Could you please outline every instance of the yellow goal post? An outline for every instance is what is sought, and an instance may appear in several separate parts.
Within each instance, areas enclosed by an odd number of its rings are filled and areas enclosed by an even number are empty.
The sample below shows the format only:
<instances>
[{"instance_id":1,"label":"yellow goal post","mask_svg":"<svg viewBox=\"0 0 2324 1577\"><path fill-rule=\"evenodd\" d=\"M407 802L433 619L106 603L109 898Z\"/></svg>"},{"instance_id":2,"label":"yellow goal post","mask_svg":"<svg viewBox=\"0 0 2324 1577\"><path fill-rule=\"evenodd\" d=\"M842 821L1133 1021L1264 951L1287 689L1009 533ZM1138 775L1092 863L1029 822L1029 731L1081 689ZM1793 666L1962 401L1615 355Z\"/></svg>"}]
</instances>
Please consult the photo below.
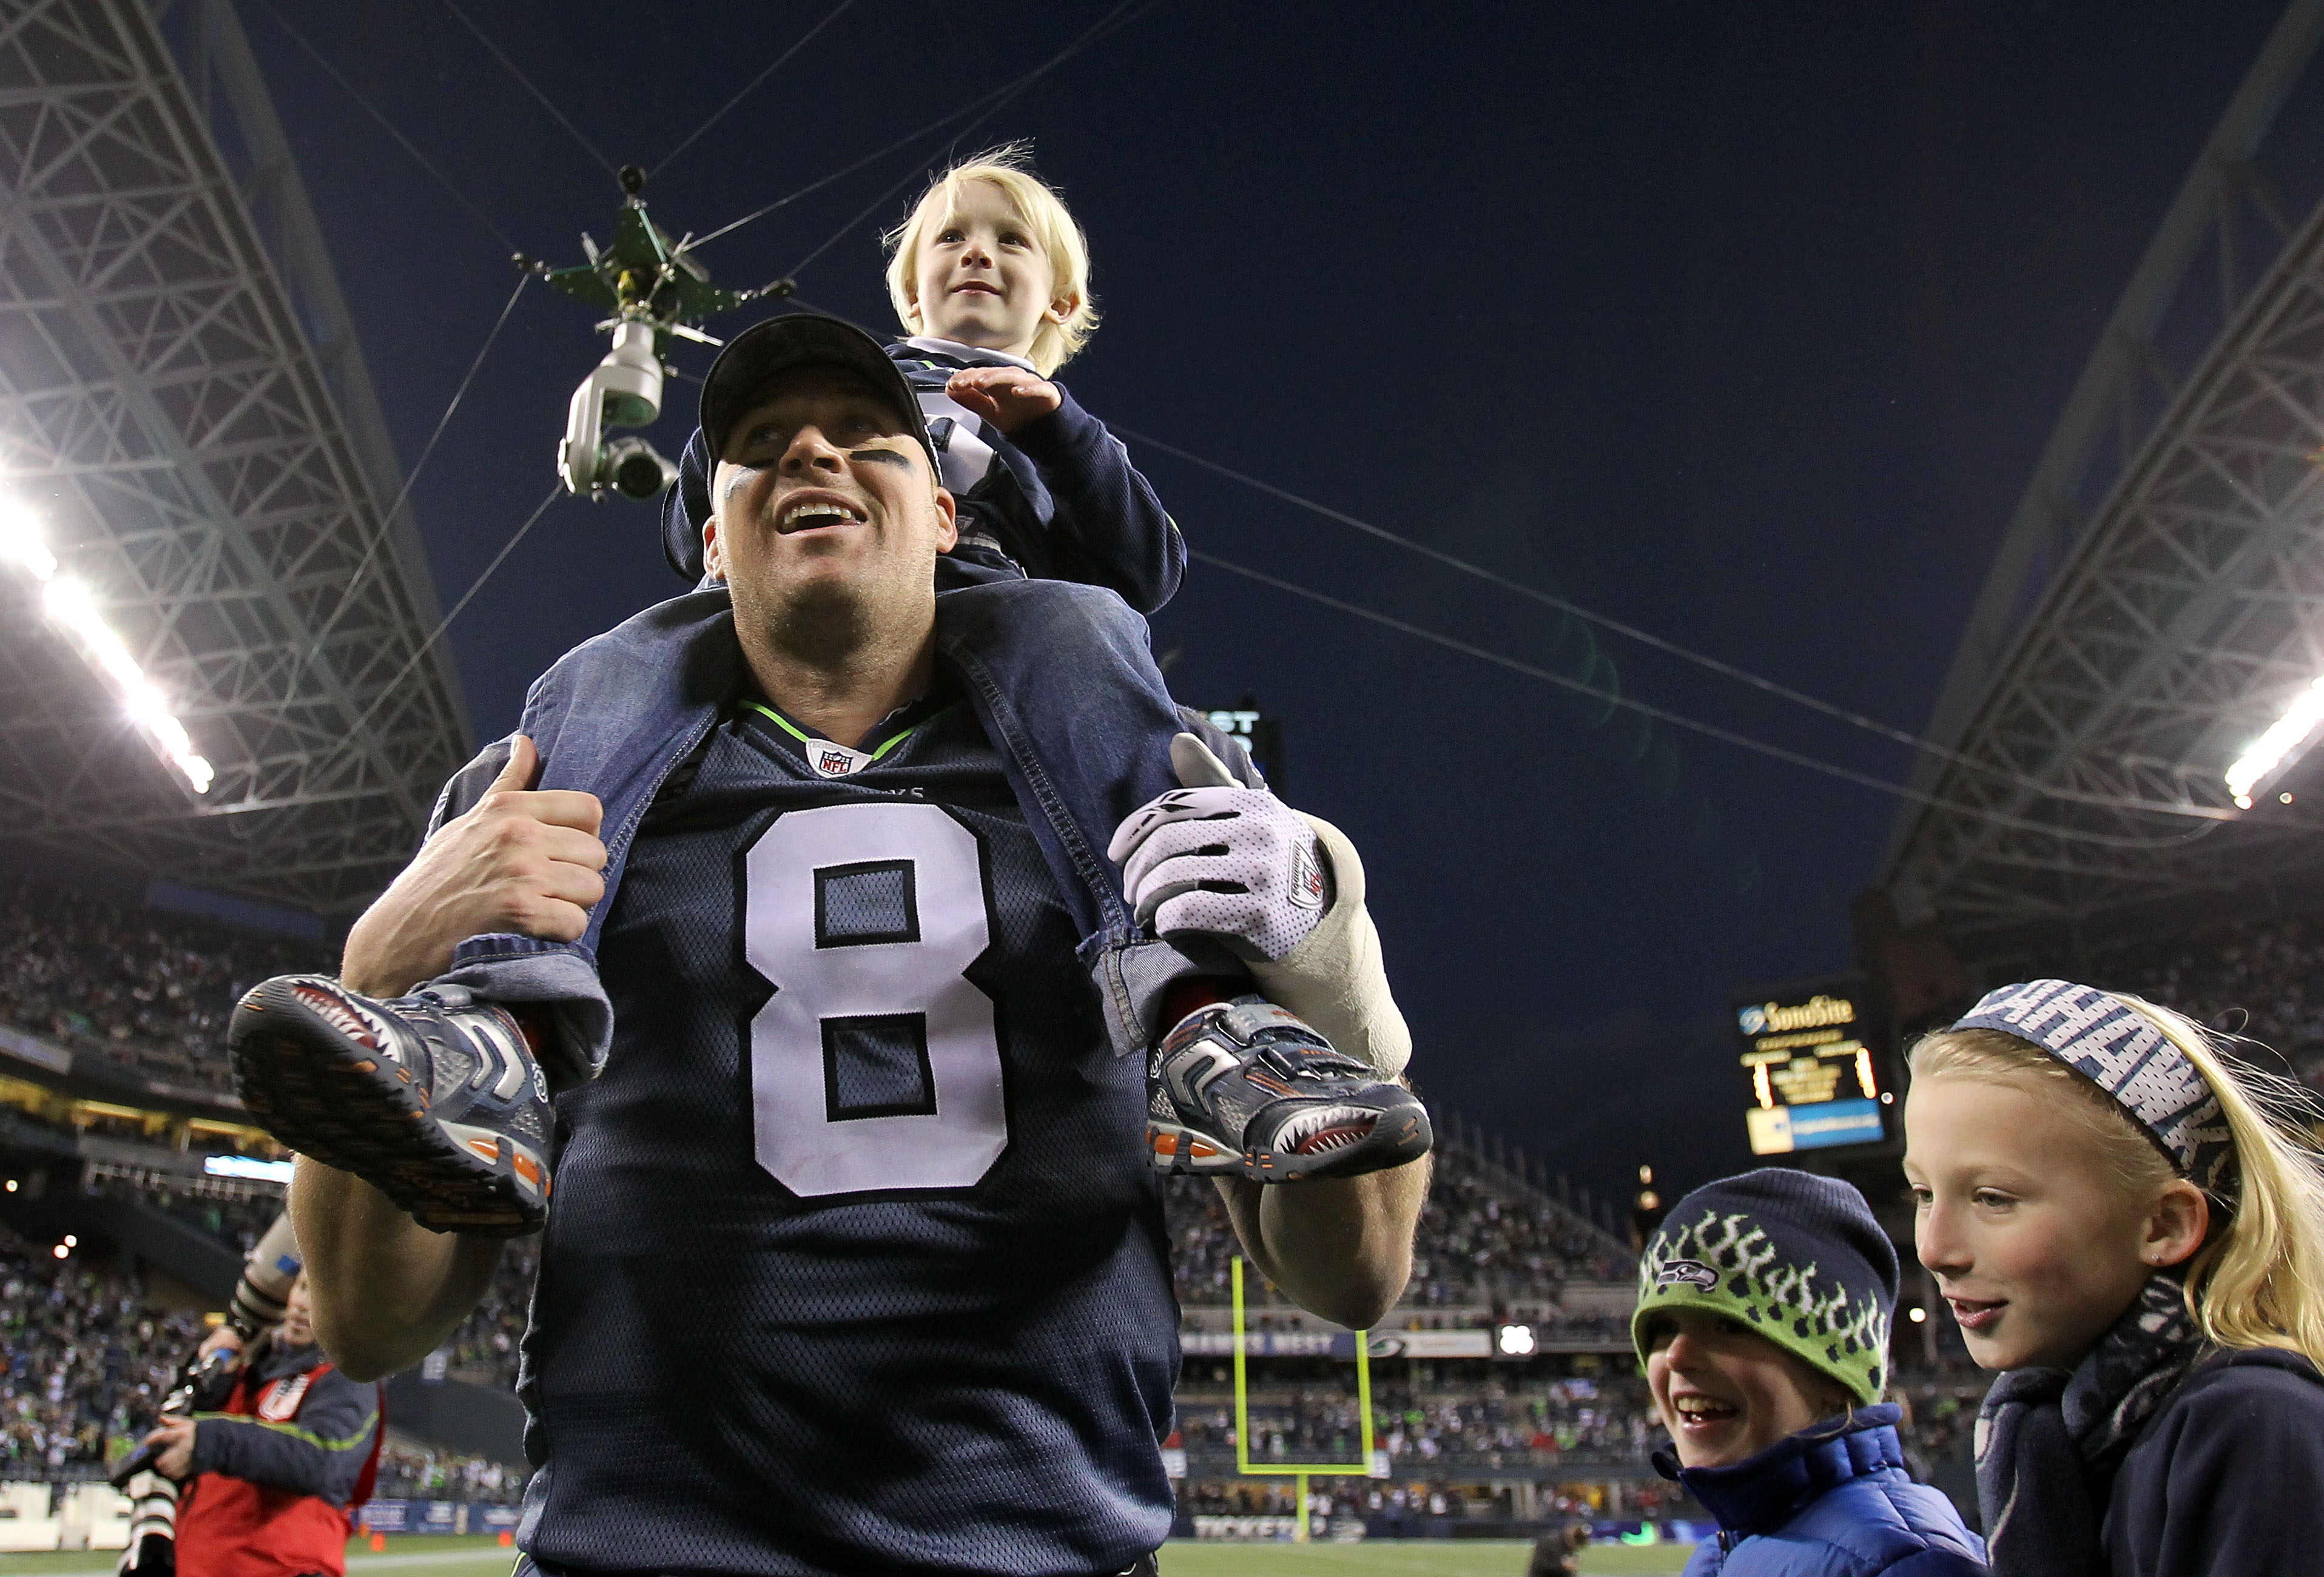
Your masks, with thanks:
<instances>
[{"instance_id":1,"label":"yellow goal post","mask_svg":"<svg viewBox=\"0 0 2324 1577\"><path fill-rule=\"evenodd\" d=\"M1360 1459L1352 1463L1254 1463L1251 1459L1247 1371L1247 1336L1244 1288L1244 1258L1231 1258L1232 1365L1235 1405L1235 1444L1238 1473L1249 1476L1290 1476L1296 1480L1297 1503L1295 1541L1306 1542L1309 1530L1309 1477L1370 1477L1376 1448L1369 1365L1369 1330L1353 1333L1360 1421Z\"/></svg>"}]
</instances>

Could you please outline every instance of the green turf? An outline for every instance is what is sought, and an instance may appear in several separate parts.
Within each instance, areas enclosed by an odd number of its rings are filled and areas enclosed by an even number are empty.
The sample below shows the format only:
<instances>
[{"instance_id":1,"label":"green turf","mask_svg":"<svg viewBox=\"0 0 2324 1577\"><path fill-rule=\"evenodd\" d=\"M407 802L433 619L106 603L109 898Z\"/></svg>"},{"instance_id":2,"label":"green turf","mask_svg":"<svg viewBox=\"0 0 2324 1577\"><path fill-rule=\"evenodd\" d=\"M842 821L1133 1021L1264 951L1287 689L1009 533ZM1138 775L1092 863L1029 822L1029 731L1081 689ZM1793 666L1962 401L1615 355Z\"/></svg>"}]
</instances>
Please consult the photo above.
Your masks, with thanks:
<instances>
[{"instance_id":1,"label":"green turf","mask_svg":"<svg viewBox=\"0 0 2324 1577\"><path fill-rule=\"evenodd\" d=\"M1524 1543L1462 1540L1289 1545L1173 1542L1162 1554L1162 1577L1523 1577L1531 1547ZM386 1553L375 1554L359 1545L350 1548L349 1577L374 1572L381 1577L507 1577L513 1556L488 1537L391 1536ZM1689 1550L1681 1545L1639 1549L1606 1545L1585 1551L1582 1568L1588 1577L1667 1577L1681 1571ZM42 1554L0 1554L0 1577L111 1573L115 1557L103 1551Z\"/></svg>"}]
</instances>

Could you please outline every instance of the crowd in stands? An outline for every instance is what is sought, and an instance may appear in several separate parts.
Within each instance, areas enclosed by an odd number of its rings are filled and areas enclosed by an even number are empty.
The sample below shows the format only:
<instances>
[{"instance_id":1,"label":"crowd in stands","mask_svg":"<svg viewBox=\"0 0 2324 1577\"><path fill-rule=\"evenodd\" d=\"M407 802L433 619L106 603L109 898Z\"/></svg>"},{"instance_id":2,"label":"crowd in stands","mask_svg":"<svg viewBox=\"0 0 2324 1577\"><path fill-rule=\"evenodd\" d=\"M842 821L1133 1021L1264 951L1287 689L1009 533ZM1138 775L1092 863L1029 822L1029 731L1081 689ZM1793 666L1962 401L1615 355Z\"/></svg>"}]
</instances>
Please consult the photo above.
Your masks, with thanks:
<instances>
[{"instance_id":1,"label":"crowd in stands","mask_svg":"<svg viewBox=\"0 0 2324 1577\"><path fill-rule=\"evenodd\" d=\"M1520 1378L1503 1385L1441 1368L1436 1383L1417 1388L1373 1378L1374 1450L1386 1452L1397 1479L1534 1469L1547 1481L1581 1476L1591 1469L1642 1470L1664 1438L1643 1380L1630 1365L1616 1363L1605 1377ZM1356 1463L1362 1460L1359 1400L1351 1379L1307 1379L1294 1385L1261 1379L1254 1379L1246 1402L1254 1463ZM1891 1393L1904 1406L1900 1429L1911 1465L1925 1480L1939 1464L1966 1461L1984 1383L1983 1376L1915 1376ZM1231 1470L1237 1441L1231 1388L1190 1376L1178 1395L1177 1427L1194 1476Z\"/></svg>"},{"instance_id":2,"label":"crowd in stands","mask_svg":"<svg viewBox=\"0 0 2324 1577\"><path fill-rule=\"evenodd\" d=\"M155 1076L228 1088L222 1033L242 989L272 973L327 966L317 944L257 935L60 884L20 879L0 890L0 1021ZM1612 1239L1535 1190L1510 1187L1458 1147L1442 1149L1421 1234L1408 1308L1438 1308L1552 1302L1569 1280L1626 1281L1631 1266ZM1181 1302L1197 1305L1227 1303L1232 1239L1213 1188L1207 1182L1179 1178L1169 1190L1169 1217ZM529 1269L509 1280L491 1314L461 1337L464 1366L512 1359L514 1335L521 1330ZM232 1240L250 1229L245 1211L180 1200L156 1201Z\"/></svg>"},{"instance_id":3,"label":"crowd in stands","mask_svg":"<svg viewBox=\"0 0 2324 1577\"><path fill-rule=\"evenodd\" d=\"M148 1305L136 1280L8 1239L0 1252L0 1474L94 1466L149 1428L182 1362L204 1333L198 1315L168 1313ZM1379 1376L1373 1393L1375 1448L1387 1452L1399 1477L1530 1466L1545 1471L1639 1465L1659 1438L1642 1382L1618 1364L1610 1376L1471 1380L1451 1368L1420 1387ZM1350 1379L1337 1376L1287 1384L1259 1379L1250 1397L1251 1452L1257 1461L1357 1462L1361 1454L1357 1397ZM521 1471L401 1441L383 1455L379 1495L513 1502L521 1491ZM524 1289L534 1268L530 1244L514 1244L495 1297L455 1338L455 1372L469 1379L512 1378ZM1960 1455L1977 1411L1974 1383L1959 1379L1907 1388L1909 1446L1926 1462ZM1236 1420L1223 1366L1192 1366L1181 1393L1178 1423L1183 1443L1198 1458L1232 1453Z\"/></svg>"},{"instance_id":4,"label":"crowd in stands","mask_svg":"<svg viewBox=\"0 0 2324 1577\"><path fill-rule=\"evenodd\" d=\"M1397 1316L1384 1324L1443 1324L1428 1311L1457 1306L1480 1318L1521 1298L1552 1303L1570 1279L1627 1283L1632 1270L1607 1237L1551 1201L1523 1198L1514 1186L1493 1186L1484 1169L1457 1148L1440 1149L1432 1199L1422 1218L1414 1279ZM451 1371L462 1378L513 1387L537 1260L532 1242L512 1243L484 1300L452 1338ZM1192 1305L1225 1305L1231 1299L1230 1259L1239 1251L1216 1188L1208 1179L1177 1176L1166 1185L1166 1209L1180 1302ZM1549 1323L1547 1333L1626 1339L1625 1317L1581 1313ZM1255 1308L1268 1299L1254 1277L1245 1289ZM1255 1312L1253 1324L1265 1325L1272 1316Z\"/></svg>"},{"instance_id":5,"label":"crowd in stands","mask_svg":"<svg viewBox=\"0 0 2324 1577\"><path fill-rule=\"evenodd\" d=\"M205 1332L199 1316L165 1312L148 1304L136 1279L110 1274L77 1257L60 1261L11 1237L0 1237L0 1476L85 1468L92 1471L106 1459L108 1444L136 1438L151 1428L180 1369Z\"/></svg>"},{"instance_id":6,"label":"crowd in stands","mask_svg":"<svg viewBox=\"0 0 2324 1577\"><path fill-rule=\"evenodd\" d=\"M1535 1190L1518 1185L1460 1146L1439 1145L1430 1192L1417 1231L1413 1277L1399 1306L1406 1312L1451 1307L1488 1309L1556 1303L1569 1281L1628 1284L1636 1261L1608 1235L1574 1212ZM1222 1305L1231 1301L1231 1258L1240 1251L1215 1186L1205 1178L1175 1177L1167 1185L1166 1206L1179 1301L1184 1305ZM1576 1329L1601 1335L1600 1317L1577 1314Z\"/></svg>"},{"instance_id":7,"label":"crowd in stands","mask_svg":"<svg viewBox=\"0 0 2324 1577\"><path fill-rule=\"evenodd\" d=\"M232 1009L244 988L273 974L329 966L319 944L250 933L57 883L18 879L0 890L0 1022L51 1039L76 1052L96 1052L123 1069L157 1079L229 1089L223 1038Z\"/></svg>"},{"instance_id":8,"label":"crowd in stands","mask_svg":"<svg viewBox=\"0 0 2324 1577\"><path fill-rule=\"evenodd\" d=\"M525 1331L538 1262L537 1239L509 1242L484 1298L451 1337L450 1370L455 1377L475 1382L515 1387L519 1360L518 1345Z\"/></svg>"},{"instance_id":9,"label":"crowd in stands","mask_svg":"<svg viewBox=\"0 0 2324 1577\"><path fill-rule=\"evenodd\" d=\"M83 1189L91 1195L127 1200L162 1212L216 1238L239 1254L247 1254L284 1208L282 1191L277 1186L260 1185L232 1191L200 1181L94 1163L84 1173Z\"/></svg>"},{"instance_id":10,"label":"crowd in stands","mask_svg":"<svg viewBox=\"0 0 2324 1577\"><path fill-rule=\"evenodd\" d=\"M430 1447L392 1436L382 1447L374 1499L436 1499L503 1505L519 1504L529 1474L526 1469Z\"/></svg>"},{"instance_id":11,"label":"crowd in stands","mask_svg":"<svg viewBox=\"0 0 2324 1577\"><path fill-rule=\"evenodd\" d=\"M2207 928L2172 942L2137 944L2101 951L2086 964L2090 984L2129 992L2178 1010L2216 1028L2241 1036L2280 1056L2309 1087L2324 1092L2324 918L2261 918ZM2049 972L2080 979L2070 962L2061 962ZM2260 1064L2281 1073L2283 1065L2262 1055Z\"/></svg>"},{"instance_id":12,"label":"crowd in stands","mask_svg":"<svg viewBox=\"0 0 2324 1577\"><path fill-rule=\"evenodd\" d=\"M1447 1382L1424 1389L1374 1384L1374 1443L1397 1469L1599 1466L1638 1464L1659 1440L1642 1381L1630 1378L1542 1379L1517 1391L1499 1385L1464 1384L1447 1376ZM1360 1462L1360 1415L1353 1384L1320 1383L1294 1388L1260 1385L1250 1395L1248 1410L1254 1462ZM1187 1450L1231 1452L1235 1443L1231 1397L1213 1387L1188 1387L1181 1389L1178 1428Z\"/></svg>"},{"instance_id":13,"label":"crowd in stands","mask_svg":"<svg viewBox=\"0 0 2324 1577\"><path fill-rule=\"evenodd\" d=\"M67 889L22 882L0 890L0 1020L161 1077L225 1084L222 1030L239 990L263 975L320 964L313 945L264 937ZM198 1319L150 1307L136 1282L0 1239L0 1468L60 1470L101 1462L108 1446L143 1432L201 1331ZM1628 1319L1601 1309L1556 1312L1569 1286L1627 1285L1635 1263L1612 1235L1466 1144L1441 1145L1407 1294L1383 1328L1472 1323L1506 1315L1619 1344ZM1406 1479L1476 1469L1637 1466L1659 1438L1642 1387L1618 1358L1608 1378L1510 1376L1516 1388L1470 1380L1457 1365L1437 1365L1438 1383L1415 1393L1388 1382L1374 1392L1376 1441ZM2277 921L2229 927L2190 942L2121 950L2101 957L2096 975L2270 1044L2310 1075L2324 1068L2324 987L2308 983L2324 962L2324 922ZM1354 1393L1335 1379L1294 1383L1263 1376L1253 1397L1252 1451L1261 1461L1354 1461L1360 1443ZM483 1303L450 1338L450 1369L457 1379L513 1386L538 1259L535 1243L512 1243ZM1180 1301L1196 1313L1228 1303L1235 1240L1215 1188L1205 1179L1172 1178L1164 1194ZM274 1194L196 1189L96 1167L88 1187L161 1209L245 1251L281 1208ZM398 1442L383 1461L379 1495L512 1502L521 1491L521 1471ZM1975 1415L1974 1391L1929 1387L1912 1399L1908 1447L1925 1462L1958 1458ZM1190 1365L1179 1425L1189 1452L1213 1460L1234 1448L1231 1396L1210 1370ZM1423 1516L1445 1492L1410 1486L1375 1488L1370 1513ZM1245 1286L1255 1326L1293 1314L1255 1278Z\"/></svg>"}]
</instances>

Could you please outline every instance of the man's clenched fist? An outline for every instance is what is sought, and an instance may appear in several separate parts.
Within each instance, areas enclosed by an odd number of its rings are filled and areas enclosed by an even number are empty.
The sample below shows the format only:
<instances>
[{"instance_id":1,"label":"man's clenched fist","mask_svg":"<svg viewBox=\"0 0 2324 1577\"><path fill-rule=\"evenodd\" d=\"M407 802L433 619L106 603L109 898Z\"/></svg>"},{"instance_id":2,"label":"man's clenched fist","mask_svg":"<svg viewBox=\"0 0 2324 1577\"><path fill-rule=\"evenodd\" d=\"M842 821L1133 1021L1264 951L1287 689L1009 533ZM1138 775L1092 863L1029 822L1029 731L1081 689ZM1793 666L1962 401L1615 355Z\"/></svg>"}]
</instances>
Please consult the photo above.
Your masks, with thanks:
<instances>
[{"instance_id":1,"label":"man's clenched fist","mask_svg":"<svg viewBox=\"0 0 2324 1577\"><path fill-rule=\"evenodd\" d=\"M440 827L383 897L351 930L342 965L342 979L352 991L385 999L398 996L449 968L453 949L468 936L515 932L545 940L573 942L585 934L590 908L603 898L607 851L599 838L603 807L596 796L574 790L533 791L540 761L531 741L521 734L513 737L508 763L474 808Z\"/></svg>"}]
</instances>

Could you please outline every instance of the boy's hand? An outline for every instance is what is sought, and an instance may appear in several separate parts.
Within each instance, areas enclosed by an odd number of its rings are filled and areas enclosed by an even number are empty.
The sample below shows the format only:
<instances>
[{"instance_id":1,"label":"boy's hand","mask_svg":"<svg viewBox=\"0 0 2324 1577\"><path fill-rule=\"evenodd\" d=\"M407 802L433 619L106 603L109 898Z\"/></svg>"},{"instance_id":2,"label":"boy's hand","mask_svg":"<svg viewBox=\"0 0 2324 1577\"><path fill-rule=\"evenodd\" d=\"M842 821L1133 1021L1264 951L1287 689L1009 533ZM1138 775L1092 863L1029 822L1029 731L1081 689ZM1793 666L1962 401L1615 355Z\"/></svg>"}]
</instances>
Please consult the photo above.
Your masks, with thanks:
<instances>
[{"instance_id":1,"label":"boy's hand","mask_svg":"<svg viewBox=\"0 0 2324 1577\"><path fill-rule=\"evenodd\" d=\"M1063 393L1056 384L1023 369L1007 366L978 366L954 373L948 382L945 392L957 405L996 427L1003 435L1013 433L1022 425L1059 409Z\"/></svg>"},{"instance_id":2,"label":"boy's hand","mask_svg":"<svg viewBox=\"0 0 2324 1577\"><path fill-rule=\"evenodd\" d=\"M1139 921L1165 937L1190 932L1211 935L1245 959L1279 962L1317 928L1331 899L1314 831L1270 792L1243 788L1197 736L1182 733L1172 742L1172 763L1184 787L1150 801L1120 824L1107 848L1108 858L1124 866L1124 890Z\"/></svg>"}]
</instances>

